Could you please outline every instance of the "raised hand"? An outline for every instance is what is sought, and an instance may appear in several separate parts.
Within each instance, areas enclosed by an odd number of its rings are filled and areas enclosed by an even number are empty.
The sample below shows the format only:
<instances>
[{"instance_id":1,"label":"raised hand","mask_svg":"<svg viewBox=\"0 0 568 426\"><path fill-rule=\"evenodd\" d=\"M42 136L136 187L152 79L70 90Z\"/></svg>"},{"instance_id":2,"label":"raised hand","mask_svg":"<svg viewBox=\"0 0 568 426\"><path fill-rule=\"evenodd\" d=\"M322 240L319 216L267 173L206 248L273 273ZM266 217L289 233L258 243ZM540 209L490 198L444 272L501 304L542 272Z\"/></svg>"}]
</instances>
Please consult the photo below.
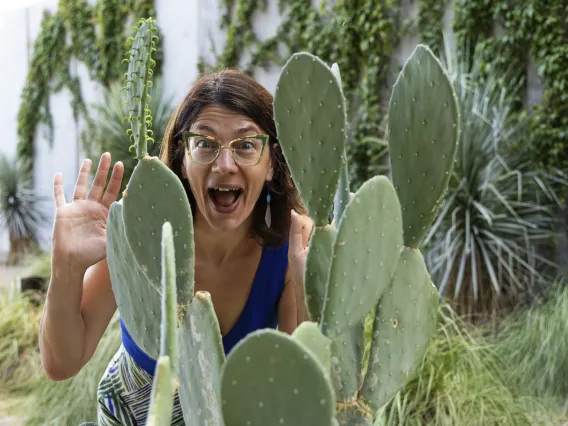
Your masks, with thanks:
<instances>
[{"instance_id":1,"label":"raised hand","mask_svg":"<svg viewBox=\"0 0 568 426\"><path fill-rule=\"evenodd\" d=\"M124 172L124 166L120 161L115 164L108 186L105 191L105 186L111 162L111 157L109 153L104 153L101 157L97 171L91 187L88 191L88 180L92 163L90 159L84 160L77 179L72 201L68 204L65 199L62 174L58 173L54 176L53 192L56 208L52 237L53 251L53 257L63 262L71 269L83 271L106 257L106 223L111 204L116 200L119 193Z\"/></svg>"}]
</instances>

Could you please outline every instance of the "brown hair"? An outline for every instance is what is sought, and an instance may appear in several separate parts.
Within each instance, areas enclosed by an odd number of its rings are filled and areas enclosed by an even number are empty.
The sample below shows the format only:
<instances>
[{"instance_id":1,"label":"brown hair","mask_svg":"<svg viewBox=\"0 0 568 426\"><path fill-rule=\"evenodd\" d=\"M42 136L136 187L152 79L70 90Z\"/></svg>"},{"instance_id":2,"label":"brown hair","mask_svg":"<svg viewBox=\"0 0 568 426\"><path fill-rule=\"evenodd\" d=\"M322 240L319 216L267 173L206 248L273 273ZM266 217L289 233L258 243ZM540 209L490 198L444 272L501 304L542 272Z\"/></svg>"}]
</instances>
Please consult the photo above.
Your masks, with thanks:
<instances>
[{"instance_id":1,"label":"brown hair","mask_svg":"<svg viewBox=\"0 0 568 426\"><path fill-rule=\"evenodd\" d=\"M301 214L306 213L291 177L290 172L280 148L273 116L273 97L266 89L247 74L234 70L223 70L200 76L178 107L168 123L161 148L160 158L180 179L186 191L193 212L195 217L196 203L188 182L182 176L182 166L185 153L185 146L181 141L183 132L188 130L203 108L210 105L219 105L248 116L269 135L268 149L274 168L274 174L271 182L266 182L252 213L253 217L253 236L260 240L261 244L268 247L280 247L288 237L291 219L290 213L292 209ZM270 229L265 225L266 197L269 190L271 194L271 207L272 223Z\"/></svg>"}]
</instances>

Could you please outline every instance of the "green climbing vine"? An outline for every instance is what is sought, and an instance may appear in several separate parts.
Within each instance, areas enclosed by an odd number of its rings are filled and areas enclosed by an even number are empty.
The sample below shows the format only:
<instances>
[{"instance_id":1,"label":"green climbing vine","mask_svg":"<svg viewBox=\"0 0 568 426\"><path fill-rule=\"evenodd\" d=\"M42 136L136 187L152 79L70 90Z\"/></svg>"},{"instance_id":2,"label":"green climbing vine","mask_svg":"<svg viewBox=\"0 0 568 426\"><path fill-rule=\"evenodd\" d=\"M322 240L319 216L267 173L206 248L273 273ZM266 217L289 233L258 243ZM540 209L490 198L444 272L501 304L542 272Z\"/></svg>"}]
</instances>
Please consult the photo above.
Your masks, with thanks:
<instances>
[{"instance_id":1,"label":"green climbing vine","mask_svg":"<svg viewBox=\"0 0 568 426\"><path fill-rule=\"evenodd\" d=\"M282 64L290 52L302 50L315 54L329 63L337 62L340 67L345 94L351 109L349 113L349 135L348 156L358 158L352 162L351 177L354 188L374 174L380 156L384 151L383 147L375 142L368 142L368 136L381 137L384 111L388 98L383 99L381 92L387 80L389 62L399 36L399 16L401 0L391 0L378 3L372 0L340 0L331 5L323 2L317 7L312 6L311 0L278 0L281 13L286 10L285 16L272 37L260 42L253 32L252 13L266 6L266 2L258 0L225 0L221 26L227 30L226 42L216 64L210 65L201 60L200 67L201 72L211 68L239 66L251 75L257 67L267 68L273 64ZM246 63L242 64L245 51L250 57ZM283 56L278 53L283 48L288 51Z\"/></svg>"},{"instance_id":2,"label":"green climbing vine","mask_svg":"<svg viewBox=\"0 0 568 426\"><path fill-rule=\"evenodd\" d=\"M93 6L86 0L59 0L58 9L53 13L44 11L39 34L33 45L33 51L28 74L22 91L20 108L18 114L18 141L17 152L19 157L31 160L29 165L33 165L35 134L40 124L46 124L48 141L52 142L53 130L49 102L50 94L58 92L65 88L69 90L71 97L71 106L76 121L80 115L85 118L88 126L92 125L81 92L81 83L78 77L72 75L70 70L72 58L82 63L87 67L91 79L107 87L122 76L126 69L122 61L129 32L126 23L129 16L133 17L135 22L139 17L155 16L154 0L100 0ZM157 63L157 73L161 66L161 49L158 48Z\"/></svg>"},{"instance_id":3,"label":"green climbing vine","mask_svg":"<svg viewBox=\"0 0 568 426\"><path fill-rule=\"evenodd\" d=\"M491 72L495 75L505 74L504 70L512 68L518 70L522 76L526 78L529 61L534 61L538 75L543 85L544 91L541 102L535 105L531 115L531 124L529 145L532 159L538 167L553 167L568 171L568 4L563 0L552 0L544 2L539 0L485 0L477 2L458 0L455 7L456 13L454 29L459 41L463 43L466 38L471 42L470 50L476 47L483 53L485 73ZM519 108L523 107L522 101L523 93L519 93Z\"/></svg>"},{"instance_id":4,"label":"green climbing vine","mask_svg":"<svg viewBox=\"0 0 568 426\"><path fill-rule=\"evenodd\" d=\"M418 20L417 22L420 35L422 42L426 44L438 55L440 48L443 44L443 20L447 4L447 0L420 0L419 5Z\"/></svg>"},{"instance_id":5,"label":"green climbing vine","mask_svg":"<svg viewBox=\"0 0 568 426\"><path fill-rule=\"evenodd\" d=\"M350 174L355 187L382 168L379 158L384 151L380 145L369 141L382 135L382 122L385 113L387 72L393 51L406 28L400 14L401 0L350 0L324 1L314 7L311 0L277 0L282 20L272 37L260 42L254 33L253 15L266 7L266 0L223 0L224 10L221 25L228 33L223 50L212 65L200 60L200 70L222 67L237 67L251 74L258 68L268 69L272 65L281 65L291 52L303 50L318 55L328 63L337 62L341 70L345 92L350 106L349 117L350 124L348 154L352 160ZM482 54L481 70L503 76L504 84L507 75L505 70L516 69L524 76L531 58L536 64L538 73L544 84L543 100L532 110L531 145L537 166L551 166L568 170L568 4L563 0L550 0L546 2L538 0L457 0L453 7L453 33L461 55L471 55L477 47ZM449 2L445 0L419 0L416 26L422 41L439 53L443 40L443 21ZM516 105L521 113L526 107L521 84Z\"/></svg>"}]
</instances>

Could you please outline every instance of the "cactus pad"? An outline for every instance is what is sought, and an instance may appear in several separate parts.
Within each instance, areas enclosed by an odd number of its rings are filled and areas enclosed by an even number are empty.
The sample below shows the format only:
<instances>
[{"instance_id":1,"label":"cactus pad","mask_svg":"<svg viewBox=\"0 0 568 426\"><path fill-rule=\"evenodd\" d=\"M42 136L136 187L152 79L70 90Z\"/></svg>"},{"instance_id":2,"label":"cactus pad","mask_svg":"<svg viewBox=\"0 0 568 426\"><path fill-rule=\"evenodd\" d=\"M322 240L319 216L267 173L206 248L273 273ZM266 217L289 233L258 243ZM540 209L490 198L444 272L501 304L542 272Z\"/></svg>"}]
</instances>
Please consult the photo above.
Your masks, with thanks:
<instances>
[{"instance_id":1,"label":"cactus pad","mask_svg":"<svg viewBox=\"0 0 568 426\"><path fill-rule=\"evenodd\" d=\"M322 315L326 290L333 253L333 245L337 235L337 229L329 225L322 227L314 227L310 240L308 253L306 259L305 274L304 281L306 302L310 319L312 321L319 322Z\"/></svg>"},{"instance_id":2,"label":"cactus pad","mask_svg":"<svg viewBox=\"0 0 568 426\"><path fill-rule=\"evenodd\" d=\"M161 343L160 356L167 356L173 374L177 376L179 363L178 359L177 320L177 303L176 280L174 241L172 228L170 222L164 222L162 229L162 248L161 246L162 276L161 337Z\"/></svg>"},{"instance_id":3,"label":"cactus pad","mask_svg":"<svg viewBox=\"0 0 568 426\"><path fill-rule=\"evenodd\" d=\"M194 290L194 247L192 214L187 196L180 179L164 164L156 157L147 157L138 162L131 176L123 196L123 213L126 235L132 252L150 280L159 288L161 284L161 264L158 251L148 248L155 247L160 247L161 242L162 224L167 221L171 223L174 235L177 293L178 304L185 305L192 299Z\"/></svg>"},{"instance_id":4,"label":"cactus pad","mask_svg":"<svg viewBox=\"0 0 568 426\"><path fill-rule=\"evenodd\" d=\"M346 135L346 119L345 102L340 85L330 68L318 58L308 53L295 53L285 64L278 81L274 97L274 113L279 141L301 198L316 227L328 224L340 173L343 166L343 157Z\"/></svg>"},{"instance_id":5,"label":"cactus pad","mask_svg":"<svg viewBox=\"0 0 568 426\"><path fill-rule=\"evenodd\" d=\"M121 318L132 338L143 351L154 359L158 358L160 350L161 298L160 289L156 284L149 280L145 272L132 255L124 229L122 201L112 203L107 221L107 259L113 290Z\"/></svg>"},{"instance_id":6,"label":"cactus pad","mask_svg":"<svg viewBox=\"0 0 568 426\"><path fill-rule=\"evenodd\" d=\"M157 360L148 415L147 426L157 426L171 423L174 395L179 384L176 373L178 356L176 286L175 273L174 245L171 225L166 221L162 228L162 289L161 334L160 338L161 344L160 356Z\"/></svg>"},{"instance_id":7,"label":"cactus pad","mask_svg":"<svg viewBox=\"0 0 568 426\"><path fill-rule=\"evenodd\" d=\"M348 173L348 167L346 151L344 148L343 157L343 163L340 174L338 186L334 199L334 205L333 214L336 226L339 226L340 220L346 207L350 200L350 195ZM340 71L337 63L333 63L331 69L332 73L336 76L340 88L342 88L342 81Z\"/></svg>"},{"instance_id":8,"label":"cactus pad","mask_svg":"<svg viewBox=\"0 0 568 426\"><path fill-rule=\"evenodd\" d=\"M435 331L439 296L437 290L431 281L420 250L405 248L400 257L392 285L382 298L377 306L373 329L369 364L362 388L361 395L366 404L373 409L383 406L409 379L414 369L420 362Z\"/></svg>"},{"instance_id":9,"label":"cactus pad","mask_svg":"<svg viewBox=\"0 0 568 426\"><path fill-rule=\"evenodd\" d=\"M337 398L338 402L344 402L349 401L355 398L362 382L363 357L365 349L365 318L358 323L348 329L333 339L332 344L332 380Z\"/></svg>"},{"instance_id":10,"label":"cactus pad","mask_svg":"<svg viewBox=\"0 0 568 426\"><path fill-rule=\"evenodd\" d=\"M171 423L174 394L175 388L171 385L174 380L173 375L173 369L168 356L160 356L157 361L156 367L156 371L152 386L151 402L148 411L146 426L159 426Z\"/></svg>"},{"instance_id":11,"label":"cactus pad","mask_svg":"<svg viewBox=\"0 0 568 426\"><path fill-rule=\"evenodd\" d=\"M125 77L126 102L128 109L128 114L127 118L130 123L129 133L137 152L137 157L142 160L147 154L147 141L152 139L148 136L151 132L151 113L148 108L148 90L152 85L151 78L153 74L153 68L156 64L151 55L156 51L155 44L157 29L154 25L154 19L140 19L136 33L132 41L132 48L127 54L128 70Z\"/></svg>"},{"instance_id":12,"label":"cactus pad","mask_svg":"<svg viewBox=\"0 0 568 426\"><path fill-rule=\"evenodd\" d=\"M223 402L223 414L226 426L240 426L244 425L257 426L276 425L313 426L330 426L334 424L335 408L335 398L328 377L319 361L302 345L286 334L270 329L253 331L234 347L223 368L221 387L221 394Z\"/></svg>"},{"instance_id":13,"label":"cactus pad","mask_svg":"<svg viewBox=\"0 0 568 426\"><path fill-rule=\"evenodd\" d=\"M218 321L209 293L201 291L196 293L195 297L183 315L182 324L178 330L178 339L180 343L180 380L179 395L185 424L195 426L223 426L220 402L220 386L221 368L225 358Z\"/></svg>"},{"instance_id":14,"label":"cactus pad","mask_svg":"<svg viewBox=\"0 0 568 426\"><path fill-rule=\"evenodd\" d=\"M330 374L331 360L331 340L324 336L321 332L318 326L315 322L308 321L304 321L293 332L292 337L297 341L301 343L312 352L312 355L320 362L327 374Z\"/></svg>"},{"instance_id":15,"label":"cactus pad","mask_svg":"<svg viewBox=\"0 0 568 426\"><path fill-rule=\"evenodd\" d=\"M417 248L420 242L425 236L437 213L452 172L455 152L459 135L459 117L457 100L453 88L440 63L427 46L419 45L405 64L394 85L389 105L388 120L388 139L393 182L397 191L401 205L404 228L404 241L406 246Z\"/></svg>"},{"instance_id":16,"label":"cactus pad","mask_svg":"<svg viewBox=\"0 0 568 426\"><path fill-rule=\"evenodd\" d=\"M333 339L350 327L361 321L377 302L385 289L390 285L402 247L402 224L400 207L395 190L389 180L383 176L375 176L362 185L346 208L336 238L323 318L322 331L329 337Z\"/></svg>"}]
</instances>

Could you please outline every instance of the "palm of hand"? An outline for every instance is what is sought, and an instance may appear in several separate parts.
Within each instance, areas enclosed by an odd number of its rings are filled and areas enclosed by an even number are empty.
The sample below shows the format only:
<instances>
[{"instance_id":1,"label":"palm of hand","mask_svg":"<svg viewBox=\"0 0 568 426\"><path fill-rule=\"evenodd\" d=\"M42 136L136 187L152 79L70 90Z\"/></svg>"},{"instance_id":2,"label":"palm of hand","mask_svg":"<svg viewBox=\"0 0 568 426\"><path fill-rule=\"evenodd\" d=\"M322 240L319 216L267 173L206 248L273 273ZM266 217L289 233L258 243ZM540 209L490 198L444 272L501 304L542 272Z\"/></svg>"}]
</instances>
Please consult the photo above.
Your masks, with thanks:
<instances>
[{"instance_id":1,"label":"palm of hand","mask_svg":"<svg viewBox=\"0 0 568 426\"><path fill-rule=\"evenodd\" d=\"M110 206L117 198L123 174L123 165L118 161L114 167L108 187L104 192L104 187L110 166L110 155L105 153L102 157L92 186L87 196L87 184L91 164L90 160L85 160L79 174L71 203L66 203L63 191L63 180L60 174L56 175L54 181L54 196L57 208L54 223L52 239L54 253L61 254L68 257L71 265L78 268L85 269L105 258L106 254L106 223Z\"/></svg>"}]
</instances>

